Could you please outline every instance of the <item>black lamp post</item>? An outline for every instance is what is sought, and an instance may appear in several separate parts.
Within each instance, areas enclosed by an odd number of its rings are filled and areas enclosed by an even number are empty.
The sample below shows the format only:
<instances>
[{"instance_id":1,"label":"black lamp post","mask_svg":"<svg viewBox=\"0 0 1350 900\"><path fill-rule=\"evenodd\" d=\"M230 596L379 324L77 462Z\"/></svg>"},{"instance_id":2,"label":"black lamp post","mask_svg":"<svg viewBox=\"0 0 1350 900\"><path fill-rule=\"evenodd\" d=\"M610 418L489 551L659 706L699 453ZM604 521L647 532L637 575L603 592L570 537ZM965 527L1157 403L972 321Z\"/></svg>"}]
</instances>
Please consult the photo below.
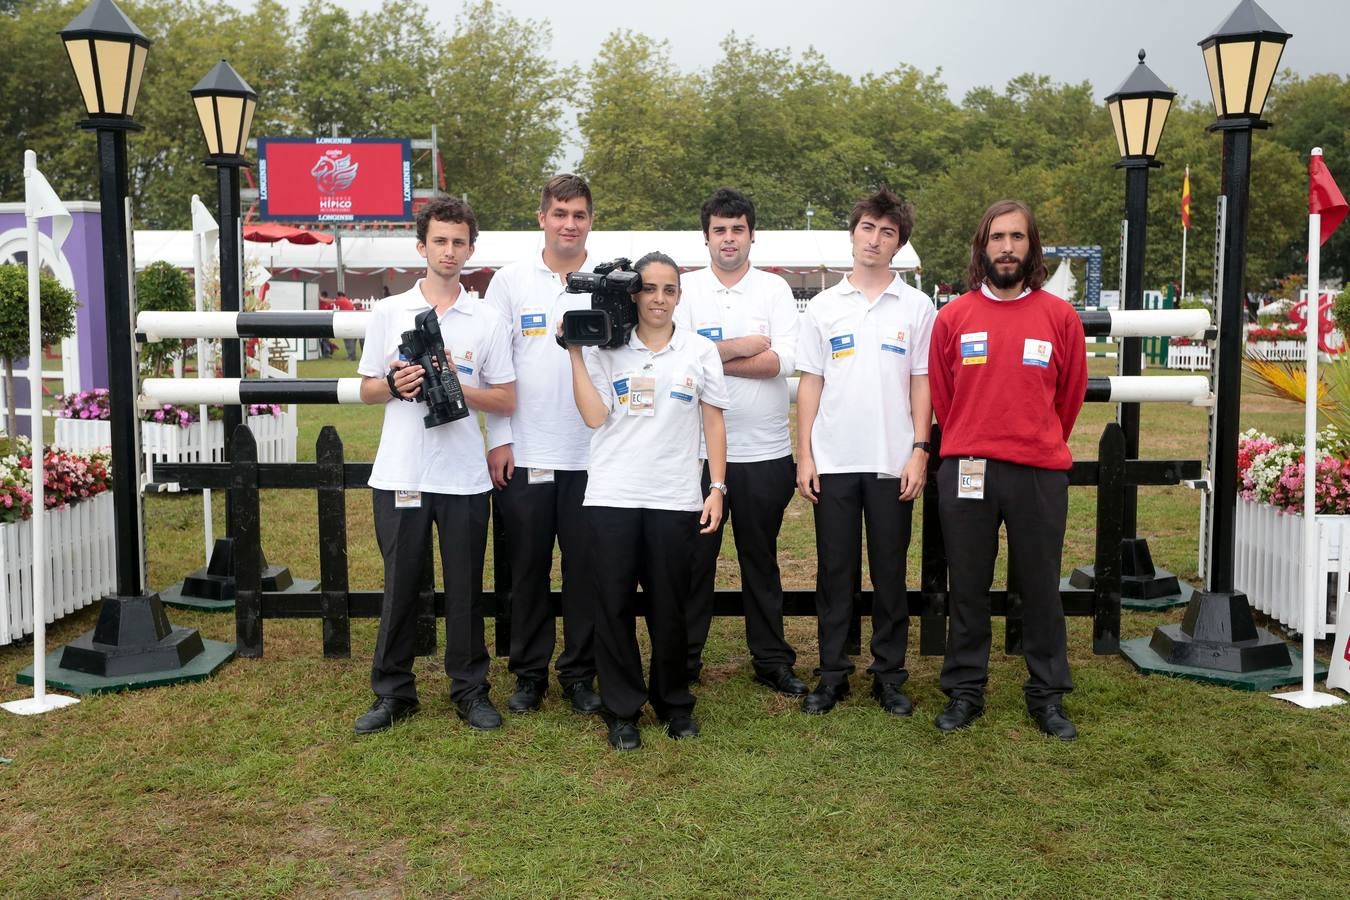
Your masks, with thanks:
<instances>
[{"instance_id":1,"label":"black lamp post","mask_svg":"<svg viewBox=\"0 0 1350 900\"><path fill-rule=\"evenodd\" d=\"M245 153L258 95L225 60L221 60L189 91L207 147L206 165L217 167L218 191L220 301L221 311L238 312L242 309L242 245L240 187L240 170L248 165ZM235 529L232 505L226 500L226 537L216 541L208 566L185 577L178 602L183 605L222 609L233 603L236 587L233 548ZM222 347L223 377L240 378L243 374L242 341L225 340ZM223 420L225 460L232 459L233 437L243 418L241 406L225 405ZM263 559L263 586L265 590L284 590L294 583L286 566L270 566Z\"/></svg>"},{"instance_id":2,"label":"black lamp post","mask_svg":"<svg viewBox=\"0 0 1350 900\"><path fill-rule=\"evenodd\" d=\"M1116 91L1106 98L1121 157L1115 166L1125 170L1127 236L1125 252L1125 287L1123 309L1142 310L1147 217L1148 172L1163 165L1154 158L1175 93L1144 64L1145 51L1139 50L1137 65ZM1181 590L1175 574L1154 568L1146 540L1137 536L1138 487L1127 486L1124 491L1121 561L1121 593L1124 598L1144 600L1177 596ZM1137 402L1118 404L1118 420L1124 433L1127 459L1139 459L1140 406ZM1120 375L1133 376L1141 375L1141 338L1122 338L1118 354ZM1077 569L1070 581L1079 586L1092 587L1093 566Z\"/></svg>"},{"instance_id":3,"label":"black lamp post","mask_svg":"<svg viewBox=\"0 0 1350 900\"><path fill-rule=\"evenodd\" d=\"M150 42L111 0L95 0L60 33L80 88L88 116L79 126L96 132L98 148L103 266L110 386L111 446L116 559L116 595L104 598L96 628L71 642L63 651L60 667L99 676L114 677L178 668L202 652L203 644L197 630L171 627L157 593L147 593L141 551L143 540L138 470L137 382L133 346L128 228L126 219L127 177L126 133L141 128L132 119Z\"/></svg>"},{"instance_id":4,"label":"black lamp post","mask_svg":"<svg viewBox=\"0 0 1350 900\"><path fill-rule=\"evenodd\" d=\"M244 153L258 95L225 60L221 60L190 91L208 148L205 165L217 167L220 234L219 243L220 302L222 311L238 313L241 309L242 261L241 247L240 170L248 165ZM223 349L223 377L242 378L242 344L238 341L225 341ZM224 412L225 460L230 460L234 431L242 422L242 409L230 404ZM233 535L232 518L227 504L227 534Z\"/></svg>"},{"instance_id":5,"label":"black lamp post","mask_svg":"<svg viewBox=\"0 0 1350 900\"><path fill-rule=\"evenodd\" d=\"M1211 428L1212 470L1210 525L1206 590L1193 595L1182 624L1156 628L1149 647L1170 663L1241 673L1291 664L1287 645L1265 630L1256 628L1246 596L1234 590L1234 535L1241 372L1245 347L1245 255L1248 220L1252 130L1269 127L1260 117L1284 47L1290 36L1255 2L1243 0L1223 24L1201 43L1218 120L1208 128L1223 134L1222 179L1226 207L1220 272L1216 382L1217 403Z\"/></svg>"}]
</instances>

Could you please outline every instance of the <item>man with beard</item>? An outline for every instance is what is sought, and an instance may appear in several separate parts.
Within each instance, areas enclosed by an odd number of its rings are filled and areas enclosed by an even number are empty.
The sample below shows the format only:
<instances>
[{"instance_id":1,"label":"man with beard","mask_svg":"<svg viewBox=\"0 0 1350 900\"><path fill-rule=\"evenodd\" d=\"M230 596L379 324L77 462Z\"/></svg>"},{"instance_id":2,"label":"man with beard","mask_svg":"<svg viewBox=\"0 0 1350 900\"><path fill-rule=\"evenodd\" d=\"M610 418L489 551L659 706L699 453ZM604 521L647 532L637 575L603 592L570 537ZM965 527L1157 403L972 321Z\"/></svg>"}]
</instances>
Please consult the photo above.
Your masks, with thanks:
<instances>
[{"instance_id":1,"label":"man with beard","mask_svg":"<svg viewBox=\"0 0 1350 900\"><path fill-rule=\"evenodd\" d=\"M551 603L550 583L555 537L561 548L563 649L555 664L563 693L577 713L598 713L601 700L595 691L594 616L585 567L584 530L581 526L591 435L572 400L570 356L555 342L555 329L566 311L590 307L590 296L565 292L567 274L590 269L586 245L593 218L592 194L585 180L571 173L551 177L542 190L537 220L543 233L543 252L503 267L492 279L484 299L511 322L511 352L516 375L517 404L512 416L488 416L488 466L494 486L494 515L500 516L509 550L512 627L509 669L518 680L507 710L520 714L541 708L556 640L556 625Z\"/></svg>"},{"instance_id":2,"label":"man with beard","mask_svg":"<svg viewBox=\"0 0 1350 900\"><path fill-rule=\"evenodd\" d=\"M755 229L755 206L749 198L736 190L719 188L701 207L701 221L712 265L682 277L682 298L674 313L676 327L694 331L715 342L723 365L730 405L725 412L727 440L727 519L732 520L737 559L741 571L746 635L756 680L785 695L803 696L808 688L794 673L795 652L784 637L781 582L777 558L777 538L796 482L788 424L789 390L785 377L795 371L798 314L790 286L780 276L752 267L749 260ZM723 536L720 528L697 539L692 590L687 610L689 629L688 671L692 682L698 678L713 611L715 570ZM706 461L703 474L705 494L710 481Z\"/></svg>"},{"instance_id":3,"label":"man with beard","mask_svg":"<svg viewBox=\"0 0 1350 900\"><path fill-rule=\"evenodd\" d=\"M932 334L929 374L933 406L941 432L941 465L938 478L940 516L950 573L948 645L940 682L949 699L935 725L946 734L969 726L983 711L991 638L989 597L1001 523L1006 523L1010 569L1015 569L1023 608L1023 648L1029 676L1024 688L1028 711L1042 733L1073 741L1077 729L1064 713L1061 697L1072 689L1067 657L1065 621L1059 592L1060 566L1067 512L1068 473L1072 460L1067 442L1084 400L1087 379L1084 331L1073 306L1041 289L1046 273L1035 217L1025 204L1008 199L988 208L974 237L967 280L969 291L940 310Z\"/></svg>"}]
</instances>

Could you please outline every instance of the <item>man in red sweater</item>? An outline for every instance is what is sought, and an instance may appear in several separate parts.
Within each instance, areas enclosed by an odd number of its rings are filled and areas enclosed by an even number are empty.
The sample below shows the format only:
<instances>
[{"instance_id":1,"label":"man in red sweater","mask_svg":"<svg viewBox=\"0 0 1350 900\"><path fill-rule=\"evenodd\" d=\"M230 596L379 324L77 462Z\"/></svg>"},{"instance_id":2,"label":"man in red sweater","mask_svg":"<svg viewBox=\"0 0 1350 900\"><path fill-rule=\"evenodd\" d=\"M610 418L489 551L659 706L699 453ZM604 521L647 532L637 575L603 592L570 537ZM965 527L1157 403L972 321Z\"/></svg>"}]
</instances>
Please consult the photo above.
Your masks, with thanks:
<instances>
[{"instance_id":1,"label":"man in red sweater","mask_svg":"<svg viewBox=\"0 0 1350 900\"><path fill-rule=\"evenodd\" d=\"M1007 523L1010 568L1015 569L1023 606L1024 651L1029 677L1024 689L1028 710L1042 733L1073 741L1077 731L1062 709L1062 696L1072 689L1067 657L1065 621L1059 592L1060 567L1067 512L1068 471L1072 461L1067 442L1085 397L1087 378L1084 331L1072 305L1040 289L1047 275L1033 212L1019 201L1001 201L988 208L974 237L967 282L971 289L939 311L931 336L929 376L933 406L941 430L939 508L950 573L949 636L940 685L950 699L935 724L946 733L969 726L983 711L991 638L989 598L1001 523Z\"/></svg>"}]
</instances>

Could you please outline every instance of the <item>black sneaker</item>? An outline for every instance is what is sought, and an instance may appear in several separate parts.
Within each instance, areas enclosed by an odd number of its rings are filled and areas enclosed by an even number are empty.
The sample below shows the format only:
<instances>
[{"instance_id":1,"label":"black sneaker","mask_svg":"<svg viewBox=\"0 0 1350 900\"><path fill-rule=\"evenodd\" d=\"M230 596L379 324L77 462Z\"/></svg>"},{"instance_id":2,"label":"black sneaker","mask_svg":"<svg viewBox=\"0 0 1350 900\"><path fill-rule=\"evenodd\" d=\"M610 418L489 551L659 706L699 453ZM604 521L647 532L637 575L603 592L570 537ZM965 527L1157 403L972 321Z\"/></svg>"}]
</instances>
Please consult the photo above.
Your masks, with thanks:
<instances>
[{"instance_id":1,"label":"black sneaker","mask_svg":"<svg viewBox=\"0 0 1350 900\"><path fill-rule=\"evenodd\" d=\"M1058 738L1063 741L1074 741L1077 736L1077 729L1064 713L1063 708L1057 704L1051 704L1035 710L1028 711L1042 733Z\"/></svg>"},{"instance_id":2,"label":"black sneaker","mask_svg":"<svg viewBox=\"0 0 1350 900\"><path fill-rule=\"evenodd\" d=\"M600 712L602 705L600 696L593 688L590 679L585 679L569 683L563 687L563 696L570 700L573 710L578 713L585 714L594 714Z\"/></svg>"},{"instance_id":3,"label":"black sneaker","mask_svg":"<svg viewBox=\"0 0 1350 900\"><path fill-rule=\"evenodd\" d=\"M943 712L936 717L935 722L938 729L944 733L951 733L968 727L983 714L983 708L968 700L956 698L948 700Z\"/></svg>"},{"instance_id":4,"label":"black sneaker","mask_svg":"<svg viewBox=\"0 0 1350 900\"><path fill-rule=\"evenodd\" d=\"M459 718L464 721L473 729L483 731L494 730L502 727L503 719L486 695L469 700L457 705L456 711Z\"/></svg>"},{"instance_id":5,"label":"black sneaker","mask_svg":"<svg viewBox=\"0 0 1350 900\"><path fill-rule=\"evenodd\" d=\"M641 745L641 738L635 722L628 720L614 718L608 723L608 744L617 751L626 751L639 749Z\"/></svg>"},{"instance_id":6,"label":"black sneaker","mask_svg":"<svg viewBox=\"0 0 1350 900\"><path fill-rule=\"evenodd\" d=\"M380 732L389 729L394 723L410 717L419 711L419 705L416 700L412 701L389 697L376 698L369 710L356 720L354 729L356 734L368 734Z\"/></svg>"},{"instance_id":7,"label":"black sneaker","mask_svg":"<svg viewBox=\"0 0 1350 900\"><path fill-rule=\"evenodd\" d=\"M527 678L518 678L516 690L508 700L507 707L511 713L523 713L540 709L546 688L546 682Z\"/></svg>"}]
</instances>

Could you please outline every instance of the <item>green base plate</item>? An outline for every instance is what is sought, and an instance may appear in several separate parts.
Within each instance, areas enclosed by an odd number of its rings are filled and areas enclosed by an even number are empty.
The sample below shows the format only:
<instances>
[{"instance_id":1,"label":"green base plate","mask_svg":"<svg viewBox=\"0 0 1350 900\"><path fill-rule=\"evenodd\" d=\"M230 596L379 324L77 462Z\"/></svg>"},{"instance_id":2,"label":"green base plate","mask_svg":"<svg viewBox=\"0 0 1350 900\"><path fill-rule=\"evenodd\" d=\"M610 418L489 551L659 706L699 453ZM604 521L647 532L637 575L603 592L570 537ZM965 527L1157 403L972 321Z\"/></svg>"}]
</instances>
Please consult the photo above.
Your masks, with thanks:
<instances>
[{"instance_id":1,"label":"green base plate","mask_svg":"<svg viewBox=\"0 0 1350 900\"><path fill-rule=\"evenodd\" d=\"M1299 683L1302 679L1302 661L1300 653L1290 647L1291 665L1282 667L1238 673L1169 663L1152 650L1149 644L1151 637L1145 636L1121 642L1120 652L1141 674L1157 674L1188 679L1252 692L1268 692L1276 688ZM1325 679L1327 666L1314 660L1314 679Z\"/></svg>"},{"instance_id":2,"label":"green base plate","mask_svg":"<svg viewBox=\"0 0 1350 900\"><path fill-rule=\"evenodd\" d=\"M206 598L184 597L181 593L184 583L181 581L159 592L162 603L167 606L181 609L214 612L228 612L234 609L235 601L231 599L218 601ZM291 585L282 593L309 592L317 589L319 581L311 579L295 579Z\"/></svg>"},{"instance_id":3,"label":"green base plate","mask_svg":"<svg viewBox=\"0 0 1350 900\"><path fill-rule=\"evenodd\" d=\"M204 651L181 668L126 676L104 677L64 668L59 665L65 648L58 648L46 656L46 679L48 687L78 695L132 690L206 680L236 655L236 645L203 638ZM17 683L33 686L33 666L21 670L17 675Z\"/></svg>"},{"instance_id":4,"label":"green base plate","mask_svg":"<svg viewBox=\"0 0 1350 900\"><path fill-rule=\"evenodd\" d=\"M1185 582L1181 582L1181 593L1177 595L1146 599L1139 599L1122 597L1121 604L1122 609L1134 611L1160 611L1183 606L1188 604L1195 589ZM1061 579L1060 584L1061 591L1077 591L1084 590L1070 584L1070 579L1066 577Z\"/></svg>"}]
</instances>

